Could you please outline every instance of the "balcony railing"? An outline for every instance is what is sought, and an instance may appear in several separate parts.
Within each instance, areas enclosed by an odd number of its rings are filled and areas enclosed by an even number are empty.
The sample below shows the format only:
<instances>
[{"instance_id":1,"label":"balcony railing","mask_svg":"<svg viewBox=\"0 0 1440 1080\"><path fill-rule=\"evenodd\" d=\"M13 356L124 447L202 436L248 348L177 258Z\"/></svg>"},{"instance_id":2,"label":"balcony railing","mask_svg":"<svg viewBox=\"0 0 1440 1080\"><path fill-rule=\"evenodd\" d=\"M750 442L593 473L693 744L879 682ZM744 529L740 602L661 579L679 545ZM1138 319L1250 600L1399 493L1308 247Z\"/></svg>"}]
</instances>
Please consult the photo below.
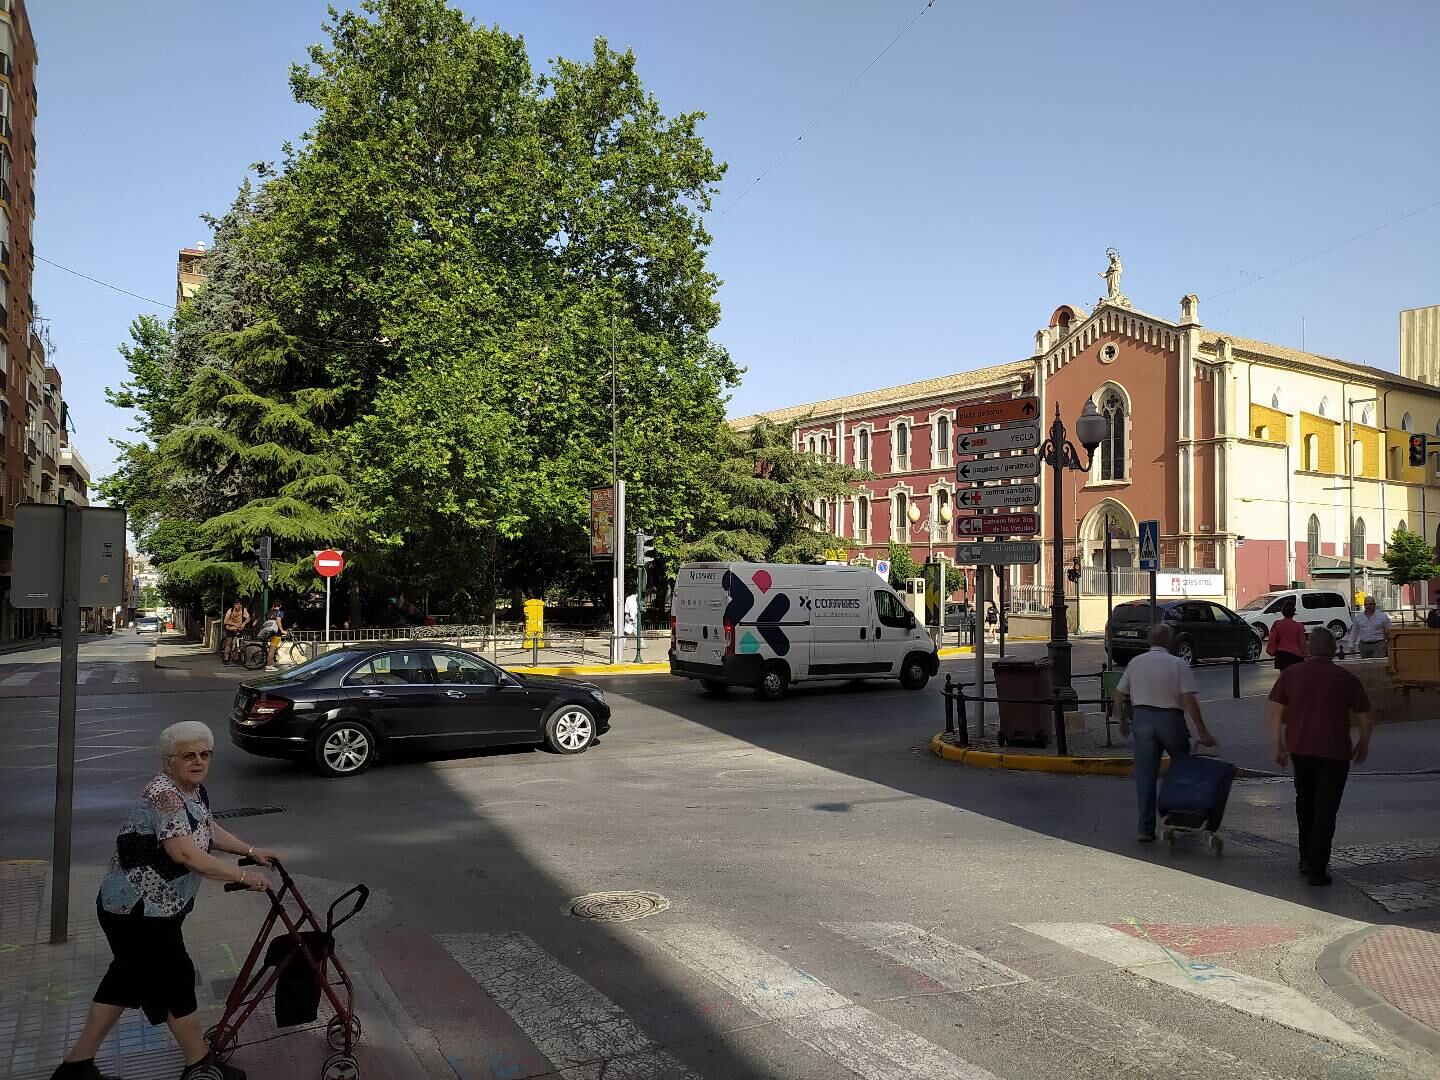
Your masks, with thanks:
<instances>
[{"instance_id":1,"label":"balcony railing","mask_svg":"<svg viewBox=\"0 0 1440 1080\"><path fill-rule=\"evenodd\" d=\"M870 538L871 530L867 527L863 528L858 528L854 530L854 538L857 544L862 545L869 545L871 541Z\"/></svg>"},{"instance_id":2,"label":"balcony railing","mask_svg":"<svg viewBox=\"0 0 1440 1080\"><path fill-rule=\"evenodd\" d=\"M951 451L947 448L935 450L933 457L935 468L948 468L951 464Z\"/></svg>"},{"instance_id":3,"label":"balcony railing","mask_svg":"<svg viewBox=\"0 0 1440 1080\"><path fill-rule=\"evenodd\" d=\"M871 461L870 457L866 456L857 459L855 466L859 470L868 472L871 468Z\"/></svg>"},{"instance_id":4,"label":"balcony railing","mask_svg":"<svg viewBox=\"0 0 1440 1080\"><path fill-rule=\"evenodd\" d=\"M892 469L896 472L905 472L910 470L910 459L908 454L896 455L892 458Z\"/></svg>"},{"instance_id":5,"label":"balcony railing","mask_svg":"<svg viewBox=\"0 0 1440 1080\"><path fill-rule=\"evenodd\" d=\"M39 448L33 439L26 439L25 456L28 463L33 463L39 458Z\"/></svg>"}]
</instances>

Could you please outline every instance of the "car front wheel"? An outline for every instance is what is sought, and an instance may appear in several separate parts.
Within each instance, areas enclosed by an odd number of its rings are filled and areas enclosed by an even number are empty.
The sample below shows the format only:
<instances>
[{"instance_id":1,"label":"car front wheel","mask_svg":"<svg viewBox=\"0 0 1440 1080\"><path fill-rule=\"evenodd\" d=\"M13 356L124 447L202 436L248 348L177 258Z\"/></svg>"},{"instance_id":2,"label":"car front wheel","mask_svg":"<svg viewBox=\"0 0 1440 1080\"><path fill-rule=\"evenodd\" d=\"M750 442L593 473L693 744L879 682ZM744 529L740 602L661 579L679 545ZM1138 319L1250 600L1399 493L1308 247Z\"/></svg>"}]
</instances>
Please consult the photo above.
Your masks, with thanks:
<instances>
[{"instance_id":1,"label":"car front wheel","mask_svg":"<svg viewBox=\"0 0 1440 1080\"><path fill-rule=\"evenodd\" d=\"M1175 651L1175 655L1187 664L1193 666L1195 663L1196 659L1192 642L1187 638L1180 641L1177 645Z\"/></svg>"},{"instance_id":2,"label":"car front wheel","mask_svg":"<svg viewBox=\"0 0 1440 1080\"><path fill-rule=\"evenodd\" d=\"M1328 623L1327 628L1334 638L1339 642L1347 634L1348 629L1344 623L1338 620Z\"/></svg>"},{"instance_id":3,"label":"car front wheel","mask_svg":"<svg viewBox=\"0 0 1440 1080\"><path fill-rule=\"evenodd\" d=\"M571 755L585 751L594 742L596 727L594 718L587 708L577 705L563 705L557 709L546 724L545 739L547 746L556 753Z\"/></svg>"},{"instance_id":4,"label":"car front wheel","mask_svg":"<svg viewBox=\"0 0 1440 1080\"><path fill-rule=\"evenodd\" d=\"M375 738L364 725L351 721L338 721L322 729L314 744L314 762L318 772L325 776L336 778L357 775L371 766L375 756Z\"/></svg>"},{"instance_id":5,"label":"car front wheel","mask_svg":"<svg viewBox=\"0 0 1440 1080\"><path fill-rule=\"evenodd\" d=\"M1253 663L1259 660L1261 649L1261 645L1260 640L1256 639L1249 642L1246 647L1242 659L1246 662Z\"/></svg>"}]
</instances>

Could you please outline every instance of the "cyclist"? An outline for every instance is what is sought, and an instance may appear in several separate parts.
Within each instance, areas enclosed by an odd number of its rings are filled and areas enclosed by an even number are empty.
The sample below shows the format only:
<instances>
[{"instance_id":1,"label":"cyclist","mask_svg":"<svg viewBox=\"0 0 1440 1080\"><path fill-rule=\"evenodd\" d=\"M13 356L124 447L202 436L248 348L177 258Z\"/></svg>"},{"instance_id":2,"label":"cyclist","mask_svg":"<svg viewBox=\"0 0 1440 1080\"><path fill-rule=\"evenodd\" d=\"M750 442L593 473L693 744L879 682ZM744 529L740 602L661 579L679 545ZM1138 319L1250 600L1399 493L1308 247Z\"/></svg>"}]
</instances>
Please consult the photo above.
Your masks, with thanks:
<instances>
[{"instance_id":1,"label":"cyclist","mask_svg":"<svg viewBox=\"0 0 1440 1080\"><path fill-rule=\"evenodd\" d=\"M267 647L266 662L266 671L277 671L276 655L284 633L283 612L278 602L271 606L270 611L260 629L259 636L265 643Z\"/></svg>"},{"instance_id":2,"label":"cyclist","mask_svg":"<svg viewBox=\"0 0 1440 1080\"><path fill-rule=\"evenodd\" d=\"M226 611L224 618L224 644L222 654L222 662L229 663L239 659L240 635L250 621L250 614L239 598L236 598L231 608Z\"/></svg>"}]
</instances>

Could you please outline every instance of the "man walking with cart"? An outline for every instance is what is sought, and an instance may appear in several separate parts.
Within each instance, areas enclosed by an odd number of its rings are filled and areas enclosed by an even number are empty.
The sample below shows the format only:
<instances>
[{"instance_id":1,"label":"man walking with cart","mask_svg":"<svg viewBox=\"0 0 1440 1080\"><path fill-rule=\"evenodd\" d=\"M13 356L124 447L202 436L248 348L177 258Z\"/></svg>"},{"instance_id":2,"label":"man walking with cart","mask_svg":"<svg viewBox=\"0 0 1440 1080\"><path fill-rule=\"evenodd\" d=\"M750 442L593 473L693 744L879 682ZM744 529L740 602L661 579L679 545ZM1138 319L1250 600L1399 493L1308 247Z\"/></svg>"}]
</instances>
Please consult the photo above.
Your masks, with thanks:
<instances>
[{"instance_id":1,"label":"man walking with cart","mask_svg":"<svg viewBox=\"0 0 1440 1080\"><path fill-rule=\"evenodd\" d=\"M1133 758L1138 807L1137 840L1152 843L1156 836L1157 783L1162 751L1173 758L1190 753L1190 742L1186 724L1187 715L1195 730L1197 740L1201 746L1216 746L1216 741L1207 729L1198 703L1196 678L1187 663L1172 654L1173 632L1168 624L1160 623L1149 629L1150 649L1130 662L1116 689L1117 698L1127 699L1134 719L1127 722L1122 701L1121 736L1129 735L1132 727L1134 740Z\"/></svg>"},{"instance_id":2,"label":"man walking with cart","mask_svg":"<svg viewBox=\"0 0 1440 1080\"><path fill-rule=\"evenodd\" d=\"M1328 869L1336 821L1351 763L1365 762L1372 729L1370 706L1364 686L1354 674L1334 664L1336 641L1326 628L1314 628L1308 636L1309 659L1282 672L1270 692L1270 723L1277 765L1293 769L1298 830L1299 870L1313 887L1332 884ZM1352 744L1350 728L1359 727L1359 737Z\"/></svg>"}]
</instances>

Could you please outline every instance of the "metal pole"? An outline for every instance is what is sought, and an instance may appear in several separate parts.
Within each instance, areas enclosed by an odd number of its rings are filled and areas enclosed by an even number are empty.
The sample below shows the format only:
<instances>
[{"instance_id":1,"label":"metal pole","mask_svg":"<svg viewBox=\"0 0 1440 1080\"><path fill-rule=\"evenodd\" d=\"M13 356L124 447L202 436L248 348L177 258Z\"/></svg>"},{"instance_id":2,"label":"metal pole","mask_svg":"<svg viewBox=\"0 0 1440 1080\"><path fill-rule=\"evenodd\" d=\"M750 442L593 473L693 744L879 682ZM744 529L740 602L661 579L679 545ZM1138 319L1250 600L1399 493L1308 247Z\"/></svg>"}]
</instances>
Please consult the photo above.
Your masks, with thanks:
<instances>
[{"instance_id":1,"label":"metal pole","mask_svg":"<svg viewBox=\"0 0 1440 1080\"><path fill-rule=\"evenodd\" d=\"M954 705L952 697L953 690L952 675L947 672L942 696L944 705L945 729L947 733L954 733Z\"/></svg>"},{"instance_id":2,"label":"metal pole","mask_svg":"<svg viewBox=\"0 0 1440 1080\"><path fill-rule=\"evenodd\" d=\"M68 939L68 909L69 905L75 764L75 732L79 631L79 588L81 572L82 516L80 506L68 503L64 506L62 602L61 610L62 628L60 686L57 739L51 901L51 944L62 944Z\"/></svg>"},{"instance_id":3,"label":"metal pole","mask_svg":"<svg viewBox=\"0 0 1440 1080\"><path fill-rule=\"evenodd\" d=\"M1157 621L1157 572L1152 569L1149 574L1150 623L1153 628Z\"/></svg>"},{"instance_id":4,"label":"metal pole","mask_svg":"<svg viewBox=\"0 0 1440 1080\"><path fill-rule=\"evenodd\" d=\"M615 533L616 542L612 544L614 571L614 606L610 655L612 664L623 663L623 621L624 593L626 577L624 548L625 526L625 484L623 480L616 480Z\"/></svg>"},{"instance_id":5,"label":"metal pole","mask_svg":"<svg viewBox=\"0 0 1440 1080\"><path fill-rule=\"evenodd\" d=\"M1105 517L1105 528L1104 553L1106 580L1106 595L1107 603L1105 620L1106 626L1114 606L1113 591L1112 519L1108 512Z\"/></svg>"},{"instance_id":6,"label":"metal pole","mask_svg":"<svg viewBox=\"0 0 1440 1080\"><path fill-rule=\"evenodd\" d=\"M1355 560L1354 543L1355 539L1353 445L1353 425L1352 414L1354 401L1346 400L1346 446L1348 506L1347 525L1349 537L1347 547L1349 552L1347 605L1354 604L1355 586Z\"/></svg>"},{"instance_id":7,"label":"metal pole","mask_svg":"<svg viewBox=\"0 0 1440 1080\"><path fill-rule=\"evenodd\" d=\"M620 549L624 542L622 499L618 468L618 422L616 316L612 314L612 332L610 373L612 436L612 496L613 500L612 541L612 627L609 654L611 664L618 664L621 659L621 648L618 637L623 617L623 589L624 585L623 558Z\"/></svg>"},{"instance_id":8,"label":"metal pole","mask_svg":"<svg viewBox=\"0 0 1440 1080\"><path fill-rule=\"evenodd\" d=\"M637 569L637 601L636 624L636 641L634 662L638 664L642 662L642 644L643 640L642 627L642 615L646 572L643 564L638 564Z\"/></svg>"},{"instance_id":9,"label":"metal pole","mask_svg":"<svg viewBox=\"0 0 1440 1080\"><path fill-rule=\"evenodd\" d=\"M998 596L997 612L998 622L998 657L1005 658L1006 626L1006 587L1005 572L997 566L996 571L996 580Z\"/></svg>"},{"instance_id":10,"label":"metal pole","mask_svg":"<svg viewBox=\"0 0 1440 1080\"><path fill-rule=\"evenodd\" d=\"M1052 683L1057 700L1069 707L1076 697L1071 685L1071 645L1069 641L1064 592L1063 524L1064 520L1063 482L1066 454L1066 432L1057 405L1046 448L1049 452L1047 460L1052 467L1053 499L1053 575L1051 639L1046 649L1052 662ZM1057 736L1063 742L1063 733Z\"/></svg>"},{"instance_id":11,"label":"metal pole","mask_svg":"<svg viewBox=\"0 0 1440 1080\"><path fill-rule=\"evenodd\" d=\"M977 738L984 738L986 704L984 700L986 679L985 654L986 635L984 620L986 605L988 600L990 565L981 564L976 567L976 580L977 598L974 619L974 632L976 667L976 684L979 689L979 699L977 703Z\"/></svg>"},{"instance_id":12,"label":"metal pole","mask_svg":"<svg viewBox=\"0 0 1440 1080\"><path fill-rule=\"evenodd\" d=\"M326 580L325 625L325 636L324 640L328 643L330 639L331 621L331 588L332 578L327 576Z\"/></svg>"}]
</instances>

